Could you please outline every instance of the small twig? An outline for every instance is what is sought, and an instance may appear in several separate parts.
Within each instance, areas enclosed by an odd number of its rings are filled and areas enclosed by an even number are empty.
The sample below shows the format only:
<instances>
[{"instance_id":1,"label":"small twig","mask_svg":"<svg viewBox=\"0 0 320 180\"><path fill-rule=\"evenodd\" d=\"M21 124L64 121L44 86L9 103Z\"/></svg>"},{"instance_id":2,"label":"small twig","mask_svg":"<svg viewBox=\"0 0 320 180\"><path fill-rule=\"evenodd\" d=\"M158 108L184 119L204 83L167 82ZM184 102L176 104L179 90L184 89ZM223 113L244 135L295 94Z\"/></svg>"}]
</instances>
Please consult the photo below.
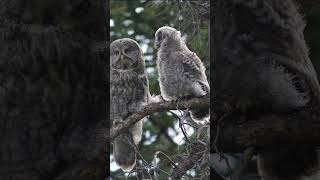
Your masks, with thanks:
<instances>
[{"instance_id":1,"label":"small twig","mask_svg":"<svg viewBox=\"0 0 320 180\"><path fill-rule=\"evenodd\" d=\"M136 154L138 154L138 155L142 161L145 167L143 168L147 168L148 174L151 179L153 179L150 177L152 177L150 173L149 174L149 169L158 169L162 172L168 175L169 175L169 173L165 171L150 164L145 160L141 154L136 146L134 144L134 149ZM133 173L132 171L131 173Z\"/></svg>"},{"instance_id":2,"label":"small twig","mask_svg":"<svg viewBox=\"0 0 320 180\"><path fill-rule=\"evenodd\" d=\"M209 127L210 129L210 126L206 125L202 125L204 126L200 126L197 130L197 139L200 139L200 137L202 130L203 129L207 127L208 128ZM205 131L204 133L206 133Z\"/></svg>"},{"instance_id":3,"label":"small twig","mask_svg":"<svg viewBox=\"0 0 320 180\"><path fill-rule=\"evenodd\" d=\"M182 131L183 134L185 139L186 139L186 142L189 143L189 140L187 136L186 131L183 124L183 121L185 117L185 114L188 113L189 110L186 110L185 113L181 119L177 114L176 114L172 111L168 111L177 118L179 122L179 126Z\"/></svg>"},{"instance_id":4,"label":"small twig","mask_svg":"<svg viewBox=\"0 0 320 180\"><path fill-rule=\"evenodd\" d=\"M198 129L199 128L195 126L190 124L190 123L183 122L185 123L182 124L187 125L194 128L194 129Z\"/></svg>"},{"instance_id":5,"label":"small twig","mask_svg":"<svg viewBox=\"0 0 320 180\"><path fill-rule=\"evenodd\" d=\"M179 124L182 131L187 142L188 144L189 142L189 140L187 135L186 130L183 124L186 117L189 112L189 108L186 109L188 110L185 110L183 117L179 120Z\"/></svg>"},{"instance_id":6,"label":"small twig","mask_svg":"<svg viewBox=\"0 0 320 180\"><path fill-rule=\"evenodd\" d=\"M186 172L195 166L197 162L198 162L203 158L206 153L202 153L207 151L206 145L204 145L200 143L193 143L188 146L191 146L192 144L192 147L190 147L190 152L188 156L183 158L178 162L178 166L175 168L174 168L172 173L169 179L173 180L177 180L182 178L182 176L184 176Z\"/></svg>"},{"instance_id":7,"label":"small twig","mask_svg":"<svg viewBox=\"0 0 320 180\"><path fill-rule=\"evenodd\" d=\"M157 151L154 156L154 162L158 156L158 154L162 154L168 161L169 159L169 161L176 169L177 166L173 160L171 158L161 151Z\"/></svg>"}]
</instances>

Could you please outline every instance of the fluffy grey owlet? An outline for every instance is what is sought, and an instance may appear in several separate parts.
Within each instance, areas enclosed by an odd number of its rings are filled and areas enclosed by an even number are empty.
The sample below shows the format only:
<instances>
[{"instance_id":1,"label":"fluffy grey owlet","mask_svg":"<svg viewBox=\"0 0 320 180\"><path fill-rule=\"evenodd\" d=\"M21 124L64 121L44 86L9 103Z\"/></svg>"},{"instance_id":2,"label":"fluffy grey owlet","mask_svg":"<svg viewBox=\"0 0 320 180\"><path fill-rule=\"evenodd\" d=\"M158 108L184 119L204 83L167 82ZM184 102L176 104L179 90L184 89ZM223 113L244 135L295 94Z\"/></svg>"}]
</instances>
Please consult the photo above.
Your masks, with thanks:
<instances>
[{"instance_id":1,"label":"fluffy grey owlet","mask_svg":"<svg viewBox=\"0 0 320 180\"><path fill-rule=\"evenodd\" d=\"M110 109L110 118L112 123L120 123L126 119L131 114L139 110L145 104L149 101L150 97L148 80L145 71L143 55L142 51L137 42L131 39L125 38L113 41L110 46L110 96L111 100ZM136 163L136 159L135 146L140 142L142 135L143 120L140 120L125 133L120 135L114 140L113 147L113 153L115 161L124 171L131 171L134 167Z\"/></svg>"},{"instance_id":2,"label":"fluffy grey owlet","mask_svg":"<svg viewBox=\"0 0 320 180\"><path fill-rule=\"evenodd\" d=\"M157 66L159 74L159 80L161 93L162 97L166 100L175 100L181 97L200 97L210 93L210 89L205 72L205 68L203 64L197 55L193 52L189 50L186 44L181 37L180 32L171 27L165 26L158 29L155 34L155 46L158 50L157 57ZM191 110L191 117L195 120L203 120L209 117L210 113L208 108L204 109L199 109Z\"/></svg>"},{"instance_id":3,"label":"fluffy grey owlet","mask_svg":"<svg viewBox=\"0 0 320 180\"><path fill-rule=\"evenodd\" d=\"M217 0L214 9L220 12L215 14L214 21L214 35L215 53L213 77L216 97L217 102L224 102L220 106L216 106L215 110L226 105L227 109L220 111L224 113L229 109L233 111L238 110L245 112L253 112L257 115L262 115L268 113L284 113L309 107L316 107L320 105L320 88L315 70L309 58L308 49L303 34L305 23L296 5L294 0ZM274 145L263 147L258 153L258 165L259 173L263 180L320 180L318 153L313 145L274 138Z\"/></svg>"}]
</instances>

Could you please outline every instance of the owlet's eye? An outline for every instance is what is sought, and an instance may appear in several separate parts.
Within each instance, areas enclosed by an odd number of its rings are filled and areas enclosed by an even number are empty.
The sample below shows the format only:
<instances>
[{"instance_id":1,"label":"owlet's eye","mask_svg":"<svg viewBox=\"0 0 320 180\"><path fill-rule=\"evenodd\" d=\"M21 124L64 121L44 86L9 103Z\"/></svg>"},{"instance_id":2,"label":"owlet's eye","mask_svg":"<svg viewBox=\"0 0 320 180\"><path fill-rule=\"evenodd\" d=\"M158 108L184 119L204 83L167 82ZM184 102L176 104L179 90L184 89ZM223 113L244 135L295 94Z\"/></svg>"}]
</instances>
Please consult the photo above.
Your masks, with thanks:
<instances>
[{"instance_id":1,"label":"owlet's eye","mask_svg":"<svg viewBox=\"0 0 320 180\"><path fill-rule=\"evenodd\" d=\"M117 50L113 53L117 56L119 55L119 51Z\"/></svg>"},{"instance_id":2,"label":"owlet's eye","mask_svg":"<svg viewBox=\"0 0 320 180\"><path fill-rule=\"evenodd\" d=\"M162 40L162 34L160 32L157 37L157 40L160 41Z\"/></svg>"}]
</instances>

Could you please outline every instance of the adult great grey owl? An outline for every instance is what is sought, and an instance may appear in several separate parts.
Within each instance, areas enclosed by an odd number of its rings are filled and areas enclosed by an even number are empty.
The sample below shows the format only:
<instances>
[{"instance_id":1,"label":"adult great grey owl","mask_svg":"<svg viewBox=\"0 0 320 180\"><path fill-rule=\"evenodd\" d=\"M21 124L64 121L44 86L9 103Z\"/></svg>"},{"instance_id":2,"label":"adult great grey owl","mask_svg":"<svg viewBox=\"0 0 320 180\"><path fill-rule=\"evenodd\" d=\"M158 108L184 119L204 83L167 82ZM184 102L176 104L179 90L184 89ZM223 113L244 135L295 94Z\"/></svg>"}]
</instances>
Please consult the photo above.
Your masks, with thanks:
<instances>
[{"instance_id":1,"label":"adult great grey owl","mask_svg":"<svg viewBox=\"0 0 320 180\"><path fill-rule=\"evenodd\" d=\"M150 99L149 86L148 80L145 71L143 54L141 49L137 42L131 39L125 38L113 41L110 46L110 94L111 102L110 107L111 121L115 124L125 120L129 115L143 107ZM140 142L142 135L143 120L140 120L129 129L129 131L116 137L113 144L113 153L115 161L124 171L131 171L134 167L136 163L136 159L135 146Z\"/></svg>"},{"instance_id":2,"label":"adult great grey owl","mask_svg":"<svg viewBox=\"0 0 320 180\"><path fill-rule=\"evenodd\" d=\"M308 55L308 48L305 42L303 32L305 24L294 1L290 0L232 0L228 1L217 0L214 6L215 15L214 20L214 37L215 57L213 65L215 69L213 73L216 100L223 103L215 107L221 114L231 110L241 110L247 112L254 110L255 114L270 113L285 113L303 108L318 106L320 102L320 89L316 73ZM259 172L263 180L288 180L319 179L319 169L318 153L315 147L303 144L275 139L276 146L272 145L262 148L258 155L258 162Z\"/></svg>"},{"instance_id":3,"label":"adult great grey owl","mask_svg":"<svg viewBox=\"0 0 320 180\"><path fill-rule=\"evenodd\" d=\"M197 55L193 52L189 50L186 44L181 37L180 32L173 28L168 26L165 26L158 29L155 34L155 46L158 50L157 55L157 66L159 74L159 79L161 94L164 100L175 100L181 97L200 97L210 93L210 89L205 72L205 68L203 64ZM210 113L208 108L204 109L199 109L191 110L191 117L195 120L203 120L209 117Z\"/></svg>"}]
</instances>

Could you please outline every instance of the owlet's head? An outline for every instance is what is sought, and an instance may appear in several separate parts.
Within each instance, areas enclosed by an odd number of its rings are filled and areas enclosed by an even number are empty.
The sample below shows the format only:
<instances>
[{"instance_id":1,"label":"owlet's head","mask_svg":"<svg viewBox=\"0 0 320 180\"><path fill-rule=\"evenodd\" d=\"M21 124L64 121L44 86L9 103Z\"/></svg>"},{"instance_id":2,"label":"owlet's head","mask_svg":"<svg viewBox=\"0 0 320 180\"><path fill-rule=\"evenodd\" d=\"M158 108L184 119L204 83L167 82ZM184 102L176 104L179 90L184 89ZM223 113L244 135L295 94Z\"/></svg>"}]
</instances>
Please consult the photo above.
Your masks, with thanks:
<instances>
[{"instance_id":1,"label":"owlet's head","mask_svg":"<svg viewBox=\"0 0 320 180\"><path fill-rule=\"evenodd\" d=\"M155 36L155 48L158 49L164 44L168 42L181 42L181 35L180 31L179 31L174 28L167 26L163 26L156 31Z\"/></svg>"},{"instance_id":2,"label":"owlet's head","mask_svg":"<svg viewBox=\"0 0 320 180\"><path fill-rule=\"evenodd\" d=\"M124 39L120 39L113 41L110 45L110 67L111 69L124 70L135 70L139 69L144 68L144 63L142 50L137 42L131 39L127 38L122 38Z\"/></svg>"}]
</instances>

